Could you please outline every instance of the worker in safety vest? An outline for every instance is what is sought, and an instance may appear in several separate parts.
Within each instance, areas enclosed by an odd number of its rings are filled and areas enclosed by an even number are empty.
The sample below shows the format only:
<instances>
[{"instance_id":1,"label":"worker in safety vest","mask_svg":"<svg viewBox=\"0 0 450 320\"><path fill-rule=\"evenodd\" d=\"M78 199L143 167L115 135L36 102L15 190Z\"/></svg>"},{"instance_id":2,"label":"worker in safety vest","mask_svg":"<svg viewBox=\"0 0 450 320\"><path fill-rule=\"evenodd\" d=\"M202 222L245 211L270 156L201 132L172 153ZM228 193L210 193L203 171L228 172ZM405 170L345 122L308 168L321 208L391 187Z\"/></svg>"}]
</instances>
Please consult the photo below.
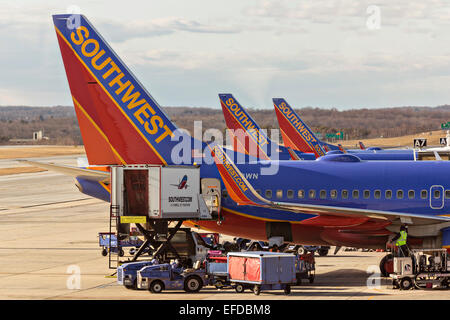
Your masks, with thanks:
<instances>
[{"instance_id":1,"label":"worker in safety vest","mask_svg":"<svg viewBox=\"0 0 450 320\"><path fill-rule=\"evenodd\" d=\"M405 257L409 256L409 250L407 244L407 227L403 224L400 229L400 231L391 241L391 243L395 241L395 245L398 251L398 255L401 256Z\"/></svg>"}]
</instances>

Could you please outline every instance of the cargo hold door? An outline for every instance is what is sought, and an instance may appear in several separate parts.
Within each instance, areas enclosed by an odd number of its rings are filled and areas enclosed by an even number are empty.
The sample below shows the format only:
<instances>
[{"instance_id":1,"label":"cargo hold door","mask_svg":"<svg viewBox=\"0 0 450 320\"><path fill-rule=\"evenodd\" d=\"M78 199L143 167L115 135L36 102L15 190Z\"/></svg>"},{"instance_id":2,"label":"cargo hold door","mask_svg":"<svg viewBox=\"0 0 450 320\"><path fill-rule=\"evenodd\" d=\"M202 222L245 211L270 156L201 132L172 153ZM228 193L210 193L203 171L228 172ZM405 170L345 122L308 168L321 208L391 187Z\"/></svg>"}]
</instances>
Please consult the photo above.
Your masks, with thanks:
<instances>
[{"instance_id":1,"label":"cargo hold door","mask_svg":"<svg viewBox=\"0 0 450 320\"><path fill-rule=\"evenodd\" d=\"M148 199L148 170L124 170L125 201L126 209L125 215L136 216L147 216L149 208Z\"/></svg>"}]
</instances>

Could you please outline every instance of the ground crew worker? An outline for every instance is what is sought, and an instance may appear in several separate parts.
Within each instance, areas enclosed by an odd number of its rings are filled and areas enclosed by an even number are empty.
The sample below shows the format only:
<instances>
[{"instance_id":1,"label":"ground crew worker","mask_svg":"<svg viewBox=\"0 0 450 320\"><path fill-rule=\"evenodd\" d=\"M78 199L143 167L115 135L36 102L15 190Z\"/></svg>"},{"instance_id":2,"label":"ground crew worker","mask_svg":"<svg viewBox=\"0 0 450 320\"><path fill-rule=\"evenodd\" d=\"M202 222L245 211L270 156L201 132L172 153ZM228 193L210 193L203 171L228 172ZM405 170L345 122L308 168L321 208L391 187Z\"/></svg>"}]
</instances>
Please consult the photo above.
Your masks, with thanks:
<instances>
[{"instance_id":1,"label":"ground crew worker","mask_svg":"<svg viewBox=\"0 0 450 320\"><path fill-rule=\"evenodd\" d=\"M399 256L401 256L405 257L409 256L409 250L407 246L407 227L403 224L400 229L400 231L391 241L391 243L395 241L395 245L397 248Z\"/></svg>"}]
</instances>

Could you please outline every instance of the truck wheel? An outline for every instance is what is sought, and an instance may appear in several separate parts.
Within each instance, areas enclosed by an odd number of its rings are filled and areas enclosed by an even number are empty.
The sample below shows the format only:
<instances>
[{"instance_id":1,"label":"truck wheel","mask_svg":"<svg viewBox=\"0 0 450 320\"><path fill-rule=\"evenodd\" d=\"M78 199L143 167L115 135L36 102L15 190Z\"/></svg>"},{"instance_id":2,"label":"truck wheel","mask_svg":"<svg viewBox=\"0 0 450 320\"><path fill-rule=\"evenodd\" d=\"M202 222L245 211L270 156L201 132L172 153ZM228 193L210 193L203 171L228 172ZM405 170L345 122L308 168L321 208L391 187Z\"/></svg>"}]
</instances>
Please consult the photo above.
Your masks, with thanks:
<instances>
[{"instance_id":1,"label":"truck wheel","mask_svg":"<svg viewBox=\"0 0 450 320\"><path fill-rule=\"evenodd\" d=\"M107 256L108 253L106 249L103 249L102 252L102 256Z\"/></svg>"},{"instance_id":2,"label":"truck wheel","mask_svg":"<svg viewBox=\"0 0 450 320\"><path fill-rule=\"evenodd\" d=\"M150 288L149 288L152 293L160 293L164 289L164 285L162 281L158 280L154 280L150 285Z\"/></svg>"},{"instance_id":3,"label":"truck wheel","mask_svg":"<svg viewBox=\"0 0 450 320\"><path fill-rule=\"evenodd\" d=\"M201 279L197 276L191 276L187 277L184 283L184 290L189 293L194 293L200 291L200 290L202 287L202 283Z\"/></svg>"},{"instance_id":4,"label":"truck wheel","mask_svg":"<svg viewBox=\"0 0 450 320\"><path fill-rule=\"evenodd\" d=\"M412 287L413 283L411 278L407 277L403 277L405 278L402 278L399 284L401 289L404 290L408 290Z\"/></svg>"},{"instance_id":5,"label":"truck wheel","mask_svg":"<svg viewBox=\"0 0 450 320\"><path fill-rule=\"evenodd\" d=\"M216 289L220 289L224 287L224 283L220 280L219 280L215 282L214 285Z\"/></svg>"},{"instance_id":6,"label":"truck wheel","mask_svg":"<svg viewBox=\"0 0 450 320\"><path fill-rule=\"evenodd\" d=\"M238 293L243 293L245 290L244 286L241 284L237 284L235 288L235 291Z\"/></svg>"},{"instance_id":7,"label":"truck wheel","mask_svg":"<svg viewBox=\"0 0 450 320\"><path fill-rule=\"evenodd\" d=\"M132 290L137 290L137 279L134 280L132 285L125 285L126 288Z\"/></svg>"},{"instance_id":8,"label":"truck wheel","mask_svg":"<svg viewBox=\"0 0 450 320\"><path fill-rule=\"evenodd\" d=\"M327 256L327 255L329 251L328 249L319 249L318 252L319 256Z\"/></svg>"},{"instance_id":9,"label":"truck wheel","mask_svg":"<svg viewBox=\"0 0 450 320\"><path fill-rule=\"evenodd\" d=\"M260 294L260 290L261 290L260 286L256 285L255 285L253 289L253 293L256 295L259 295Z\"/></svg>"},{"instance_id":10,"label":"truck wheel","mask_svg":"<svg viewBox=\"0 0 450 320\"><path fill-rule=\"evenodd\" d=\"M286 285L286 287L284 289L284 293L285 295L289 295L291 293L291 289L290 285Z\"/></svg>"}]
</instances>

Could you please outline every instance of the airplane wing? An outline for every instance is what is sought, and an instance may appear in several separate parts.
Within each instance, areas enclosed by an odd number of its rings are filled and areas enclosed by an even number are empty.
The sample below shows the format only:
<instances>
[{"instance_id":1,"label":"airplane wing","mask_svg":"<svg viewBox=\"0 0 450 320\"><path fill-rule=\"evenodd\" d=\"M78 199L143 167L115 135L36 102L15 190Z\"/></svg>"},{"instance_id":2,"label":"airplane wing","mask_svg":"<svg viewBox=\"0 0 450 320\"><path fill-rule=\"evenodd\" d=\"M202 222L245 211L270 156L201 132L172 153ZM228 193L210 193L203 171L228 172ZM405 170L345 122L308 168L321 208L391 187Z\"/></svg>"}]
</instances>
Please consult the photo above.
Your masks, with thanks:
<instances>
[{"instance_id":1,"label":"airplane wing","mask_svg":"<svg viewBox=\"0 0 450 320\"><path fill-rule=\"evenodd\" d=\"M25 160L18 160L18 161L34 166L42 168L48 170L58 172L75 177L85 177L92 180L99 181L109 181L110 173L106 171L102 171L93 169L87 169L68 166L45 163L33 161Z\"/></svg>"},{"instance_id":2,"label":"airplane wing","mask_svg":"<svg viewBox=\"0 0 450 320\"><path fill-rule=\"evenodd\" d=\"M239 205L250 205L284 210L299 213L306 213L320 215L329 215L347 217L365 217L378 220L391 221L399 219L406 219L411 220L414 224L421 225L448 222L450 221L450 217L442 216L433 216L403 213L397 212L355 208L351 207L344 207L304 204L302 203L278 202L266 199L256 192L256 191L237 167L229 158L219 145L215 145L214 147L210 146L214 160L228 192L231 198Z\"/></svg>"}]
</instances>

